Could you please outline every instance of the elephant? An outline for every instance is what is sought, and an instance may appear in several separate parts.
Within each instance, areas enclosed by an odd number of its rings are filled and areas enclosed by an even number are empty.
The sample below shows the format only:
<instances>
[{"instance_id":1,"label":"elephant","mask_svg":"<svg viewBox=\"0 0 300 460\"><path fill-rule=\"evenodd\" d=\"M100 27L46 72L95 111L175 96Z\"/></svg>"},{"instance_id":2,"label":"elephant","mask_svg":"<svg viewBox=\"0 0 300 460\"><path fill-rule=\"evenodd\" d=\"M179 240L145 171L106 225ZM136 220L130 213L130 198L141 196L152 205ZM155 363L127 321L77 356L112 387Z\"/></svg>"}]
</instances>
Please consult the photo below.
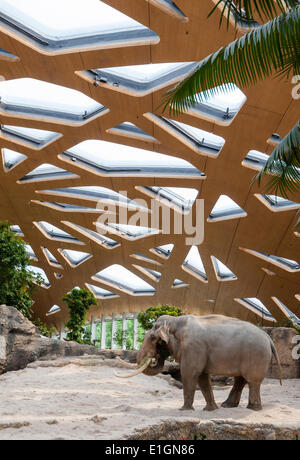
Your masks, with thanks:
<instances>
[{"instance_id":1,"label":"elephant","mask_svg":"<svg viewBox=\"0 0 300 460\"><path fill-rule=\"evenodd\" d=\"M248 383L249 389L249 399L247 409L262 410L260 391L261 384L266 375L273 354L280 371L280 384L282 384L281 377L281 368L279 358L273 342L266 332L251 323L222 315L211 314L206 316L186 315L176 317L164 315L157 319L151 330L147 332L137 356L137 364L130 364L120 360L125 366L135 368L133 374L118 377L128 378L143 372L146 375L153 376L163 371L165 359L171 356L179 363L183 387L184 403L180 410L194 410L193 406L196 387L199 386L206 402L205 411L212 411L218 408L212 390L210 374L234 377L234 384L227 399L222 403L222 407L229 408L238 407L244 386Z\"/></svg>"}]
</instances>

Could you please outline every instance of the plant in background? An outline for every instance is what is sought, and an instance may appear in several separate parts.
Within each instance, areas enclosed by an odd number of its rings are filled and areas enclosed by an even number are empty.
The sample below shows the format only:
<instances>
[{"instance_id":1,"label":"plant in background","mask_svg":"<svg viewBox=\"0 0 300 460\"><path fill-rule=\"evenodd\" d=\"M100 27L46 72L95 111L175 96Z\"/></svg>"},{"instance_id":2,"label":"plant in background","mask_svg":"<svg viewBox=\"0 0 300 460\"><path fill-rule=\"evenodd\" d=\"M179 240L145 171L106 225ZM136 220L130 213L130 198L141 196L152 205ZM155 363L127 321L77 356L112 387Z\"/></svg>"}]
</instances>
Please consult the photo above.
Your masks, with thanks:
<instances>
[{"instance_id":1,"label":"plant in background","mask_svg":"<svg viewBox=\"0 0 300 460\"><path fill-rule=\"evenodd\" d=\"M86 316L90 306L93 305L97 305L97 301L94 295L89 291L85 289L74 288L61 299L66 302L69 308L69 315L70 319L65 325L69 331L67 334L67 340L71 340L80 343L85 343L82 339L84 332L84 326L86 322Z\"/></svg>"},{"instance_id":2,"label":"plant in background","mask_svg":"<svg viewBox=\"0 0 300 460\"><path fill-rule=\"evenodd\" d=\"M48 326L39 318L36 319L31 322L38 328L38 329L41 334L42 335L46 337L51 338L54 333L56 333L56 328L52 327L53 328L48 328Z\"/></svg>"},{"instance_id":3,"label":"plant in background","mask_svg":"<svg viewBox=\"0 0 300 460\"><path fill-rule=\"evenodd\" d=\"M0 222L0 304L5 304L16 308L26 317L30 319L32 315L31 307L33 303L31 296L37 285L41 285L43 281L42 277L28 270L31 264L30 260L26 253L25 244L23 240L12 232L8 222Z\"/></svg>"},{"instance_id":4,"label":"plant in background","mask_svg":"<svg viewBox=\"0 0 300 460\"><path fill-rule=\"evenodd\" d=\"M133 331L134 325L134 321L130 318L128 321L127 319L126 340L126 349L133 349L134 347L134 336L133 338L134 333ZM122 321L118 321L119 324L117 324L117 329L114 335L114 342L118 348L122 348L123 344L123 336ZM145 333L144 329L140 323L138 324L137 335L137 347L138 349L143 341Z\"/></svg>"},{"instance_id":5,"label":"plant in background","mask_svg":"<svg viewBox=\"0 0 300 460\"><path fill-rule=\"evenodd\" d=\"M141 312L138 316L138 320L142 325L145 330L150 330L155 322L160 316L165 315L176 316L174 317L182 316L184 313L181 308L175 307L176 306L164 305L158 305L160 306L152 307L148 308L145 312Z\"/></svg>"}]
</instances>

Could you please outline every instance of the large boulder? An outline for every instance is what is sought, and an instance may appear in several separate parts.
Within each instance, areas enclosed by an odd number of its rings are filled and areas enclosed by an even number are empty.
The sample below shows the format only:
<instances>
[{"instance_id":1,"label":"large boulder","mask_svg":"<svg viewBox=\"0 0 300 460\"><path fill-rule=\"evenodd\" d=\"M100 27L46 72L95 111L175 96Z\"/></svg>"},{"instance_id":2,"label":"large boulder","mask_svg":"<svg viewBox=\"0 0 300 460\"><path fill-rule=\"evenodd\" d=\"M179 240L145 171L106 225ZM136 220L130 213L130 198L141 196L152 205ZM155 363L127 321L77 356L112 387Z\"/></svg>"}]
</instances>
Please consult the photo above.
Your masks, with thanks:
<instances>
[{"instance_id":1,"label":"large boulder","mask_svg":"<svg viewBox=\"0 0 300 460\"><path fill-rule=\"evenodd\" d=\"M57 357L91 355L102 355L108 358L113 358L119 356L132 362L136 360L136 352L117 350L100 350L94 346L82 345L75 342L69 342L42 337L36 327L15 308L4 305L0 305L0 374L9 371L17 370L25 368L29 363L39 359L54 359Z\"/></svg>"},{"instance_id":2,"label":"large boulder","mask_svg":"<svg viewBox=\"0 0 300 460\"><path fill-rule=\"evenodd\" d=\"M281 365L282 373L282 377L285 379L297 378L300 377L300 359L294 359L292 352L297 343L294 337L300 334L293 328L281 327L264 327L264 329L269 335L272 339L275 345L279 358ZM273 355L268 372L267 377L272 378L279 378L279 368Z\"/></svg>"}]
</instances>

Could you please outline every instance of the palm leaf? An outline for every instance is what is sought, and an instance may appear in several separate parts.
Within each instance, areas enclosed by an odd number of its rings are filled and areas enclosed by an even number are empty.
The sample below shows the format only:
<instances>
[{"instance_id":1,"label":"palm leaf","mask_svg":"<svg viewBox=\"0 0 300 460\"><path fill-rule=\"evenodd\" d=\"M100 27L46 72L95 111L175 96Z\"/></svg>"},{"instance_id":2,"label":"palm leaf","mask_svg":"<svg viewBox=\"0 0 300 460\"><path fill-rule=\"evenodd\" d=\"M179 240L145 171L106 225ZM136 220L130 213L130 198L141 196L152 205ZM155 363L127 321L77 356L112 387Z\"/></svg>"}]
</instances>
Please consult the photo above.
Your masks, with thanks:
<instances>
[{"instance_id":1,"label":"palm leaf","mask_svg":"<svg viewBox=\"0 0 300 460\"><path fill-rule=\"evenodd\" d=\"M267 174L272 174L266 186L266 191L270 192L276 195L280 194L287 199L288 192L293 193L300 189L300 119L288 134L276 147L268 159L264 167L254 178L260 186L262 177Z\"/></svg>"},{"instance_id":2,"label":"palm leaf","mask_svg":"<svg viewBox=\"0 0 300 460\"><path fill-rule=\"evenodd\" d=\"M222 92L227 92L229 87L234 83L240 87L246 87L264 78L271 76L274 72L286 74L292 70L295 75L300 73L300 6L297 6L260 27L251 31L228 45L219 49L216 53L210 55L200 62L194 70L181 82L167 92L162 101L163 112L170 103L170 114L174 115L187 110L203 100L207 99L212 95Z\"/></svg>"},{"instance_id":3,"label":"palm leaf","mask_svg":"<svg viewBox=\"0 0 300 460\"><path fill-rule=\"evenodd\" d=\"M214 0L216 4L210 13L208 17L212 15L218 7L221 8L220 26L225 16L227 19L227 26L229 22L230 15L233 15L236 24L241 18L246 21L250 27L253 23L254 14L256 13L259 17L261 21L270 20L278 15L278 9L282 14L288 9L297 6L298 2L297 0L222 0Z\"/></svg>"}]
</instances>

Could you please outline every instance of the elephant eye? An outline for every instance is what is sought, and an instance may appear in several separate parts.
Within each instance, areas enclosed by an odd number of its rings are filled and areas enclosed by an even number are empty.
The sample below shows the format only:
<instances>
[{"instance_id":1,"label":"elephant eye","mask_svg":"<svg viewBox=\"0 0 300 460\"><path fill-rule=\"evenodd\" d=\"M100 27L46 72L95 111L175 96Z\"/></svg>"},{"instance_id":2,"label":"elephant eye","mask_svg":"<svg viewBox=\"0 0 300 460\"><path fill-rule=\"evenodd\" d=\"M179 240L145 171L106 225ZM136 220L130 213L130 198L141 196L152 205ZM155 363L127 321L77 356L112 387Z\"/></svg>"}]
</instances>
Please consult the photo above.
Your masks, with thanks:
<instances>
[{"instance_id":1,"label":"elephant eye","mask_svg":"<svg viewBox=\"0 0 300 460\"><path fill-rule=\"evenodd\" d=\"M151 334L150 339L153 343L156 339L155 335L153 334Z\"/></svg>"}]
</instances>

